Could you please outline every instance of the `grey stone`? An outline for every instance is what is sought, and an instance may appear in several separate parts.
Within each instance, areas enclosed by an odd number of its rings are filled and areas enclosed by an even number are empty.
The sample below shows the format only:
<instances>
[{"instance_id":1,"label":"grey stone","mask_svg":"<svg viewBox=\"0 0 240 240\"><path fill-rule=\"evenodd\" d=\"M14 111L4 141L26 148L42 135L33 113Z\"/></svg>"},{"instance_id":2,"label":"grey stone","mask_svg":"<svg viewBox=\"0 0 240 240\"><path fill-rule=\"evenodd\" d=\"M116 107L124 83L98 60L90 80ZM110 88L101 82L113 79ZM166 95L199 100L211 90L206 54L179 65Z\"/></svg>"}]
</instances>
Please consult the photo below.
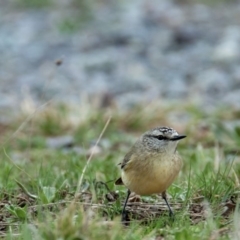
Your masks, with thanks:
<instances>
[{"instance_id":1,"label":"grey stone","mask_svg":"<svg viewBox=\"0 0 240 240\"><path fill-rule=\"evenodd\" d=\"M61 12L50 8L40 9L22 8L21 11L9 1L2 1L0 12L0 106L1 118L11 111L20 109L28 97L25 93L27 88L34 106L38 106L50 100L58 103L77 104L85 95L92 99L105 94L110 97L112 102L119 107L128 108L137 104L160 100L165 103L173 101L184 103L189 100L193 103L207 110L218 106L220 102L230 106L237 106L240 101L239 87L240 45L240 30L239 26L240 2L235 1L230 4L224 3L212 7L201 4L179 4L175 1L139 0L125 2L93 6L93 19L70 34L61 32L59 25L63 24L64 19L74 19L76 11L69 2L55 1L56 6ZM57 66L55 63L56 59L63 59L62 64Z\"/></svg>"},{"instance_id":2,"label":"grey stone","mask_svg":"<svg viewBox=\"0 0 240 240\"><path fill-rule=\"evenodd\" d=\"M55 149L60 148L72 148L74 144L74 140L73 136L58 136L60 137L55 137L47 138L46 143L47 147Z\"/></svg>"}]
</instances>

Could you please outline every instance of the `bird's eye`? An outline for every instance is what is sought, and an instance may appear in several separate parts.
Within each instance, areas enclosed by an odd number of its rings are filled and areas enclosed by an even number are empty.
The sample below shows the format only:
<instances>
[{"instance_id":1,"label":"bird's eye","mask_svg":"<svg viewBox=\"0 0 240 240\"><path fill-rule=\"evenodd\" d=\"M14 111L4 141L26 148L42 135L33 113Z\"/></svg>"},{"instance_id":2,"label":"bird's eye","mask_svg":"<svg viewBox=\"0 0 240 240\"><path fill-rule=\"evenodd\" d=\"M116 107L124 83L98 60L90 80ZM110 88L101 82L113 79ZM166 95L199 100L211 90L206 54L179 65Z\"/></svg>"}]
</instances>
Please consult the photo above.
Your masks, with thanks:
<instances>
[{"instance_id":1,"label":"bird's eye","mask_svg":"<svg viewBox=\"0 0 240 240\"><path fill-rule=\"evenodd\" d=\"M159 140L165 140L167 138L161 135L157 135L159 136L153 136Z\"/></svg>"}]
</instances>

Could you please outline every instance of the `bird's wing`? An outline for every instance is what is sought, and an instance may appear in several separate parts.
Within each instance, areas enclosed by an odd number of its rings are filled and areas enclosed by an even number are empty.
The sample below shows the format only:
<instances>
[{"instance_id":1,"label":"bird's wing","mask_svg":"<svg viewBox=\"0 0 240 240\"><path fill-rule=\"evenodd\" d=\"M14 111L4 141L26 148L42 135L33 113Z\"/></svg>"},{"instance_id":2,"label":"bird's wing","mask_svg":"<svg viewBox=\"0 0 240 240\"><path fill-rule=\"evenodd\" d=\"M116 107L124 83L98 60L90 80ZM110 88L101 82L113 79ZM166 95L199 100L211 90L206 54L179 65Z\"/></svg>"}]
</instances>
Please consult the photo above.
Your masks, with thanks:
<instances>
[{"instance_id":1,"label":"bird's wing","mask_svg":"<svg viewBox=\"0 0 240 240\"><path fill-rule=\"evenodd\" d=\"M130 150L130 152L126 154L124 158L122 163L119 163L119 164L121 167L121 169L126 170L127 168L127 167L131 161L130 162L132 154L132 153ZM119 178L115 181L115 185L124 185L124 184L121 177Z\"/></svg>"},{"instance_id":2,"label":"bird's wing","mask_svg":"<svg viewBox=\"0 0 240 240\"><path fill-rule=\"evenodd\" d=\"M123 168L130 162L132 154L131 150L130 152L127 153L124 158L122 163L121 164L121 169L125 169Z\"/></svg>"}]
</instances>

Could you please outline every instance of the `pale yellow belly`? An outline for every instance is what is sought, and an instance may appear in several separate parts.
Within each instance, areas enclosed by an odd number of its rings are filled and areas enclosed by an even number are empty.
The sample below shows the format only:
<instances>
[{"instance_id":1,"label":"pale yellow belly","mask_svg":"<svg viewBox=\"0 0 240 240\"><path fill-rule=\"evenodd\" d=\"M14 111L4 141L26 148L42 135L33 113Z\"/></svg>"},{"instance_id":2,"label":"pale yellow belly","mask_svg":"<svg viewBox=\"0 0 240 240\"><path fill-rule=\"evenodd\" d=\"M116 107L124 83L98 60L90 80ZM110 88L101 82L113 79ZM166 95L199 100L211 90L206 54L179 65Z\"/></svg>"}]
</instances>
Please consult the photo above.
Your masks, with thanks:
<instances>
[{"instance_id":1,"label":"pale yellow belly","mask_svg":"<svg viewBox=\"0 0 240 240\"><path fill-rule=\"evenodd\" d=\"M153 163L146 165L146 164L141 168L128 168L126 171L122 170L122 180L125 186L130 190L140 195L149 195L157 193L161 193L165 191L172 183L177 176L182 166L182 162L179 156L174 157L165 161L161 161L157 160L151 162Z\"/></svg>"}]
</instances>

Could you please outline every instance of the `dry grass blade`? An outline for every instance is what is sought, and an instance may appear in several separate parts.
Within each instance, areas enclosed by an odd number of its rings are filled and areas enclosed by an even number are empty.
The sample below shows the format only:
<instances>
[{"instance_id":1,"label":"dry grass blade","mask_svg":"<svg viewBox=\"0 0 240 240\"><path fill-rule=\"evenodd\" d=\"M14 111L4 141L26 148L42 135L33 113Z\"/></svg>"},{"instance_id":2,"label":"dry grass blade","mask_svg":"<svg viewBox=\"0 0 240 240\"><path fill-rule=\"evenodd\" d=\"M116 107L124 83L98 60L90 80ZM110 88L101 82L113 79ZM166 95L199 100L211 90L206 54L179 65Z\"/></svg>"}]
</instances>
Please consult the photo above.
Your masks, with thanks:
<instances>
[{"instance_id":1,"label":"dry grass blade","mask_svg":"<svg viewBox=\"0 0 240 240\"><path fill-rule=\"evenodd\" d=\"M83 177L85 173L89 163L91 160L93 156L94 152L95 151L92 151L84 167L81 175L79 179L78 184L76 189L74 201L76 201L76 199L80 190L81 184L82 186ZM98 145L101 139L109 124L111 120L111 117L109 117L104 127L97 140L97 141L94 146L93 149L95 149Z\"/></svg>"},{"instance_id":2,"label":"dry grass blade","mask_svg":"<svg viewBox=\"0 0 240 240\"><path fill-rule=\"evenodd\" d=\"M14 139L14 138L18 132L22 130L27 123L32 119L39 109L43 108L44 107L49 104L50 101L49 101L45 103L40 106L31 114L24 120L12 135L3 142L0 147L3 148L3 151L8 160L18 169L23 172L31 179L31 177L25 170L21 168L16 164L14 162L7 153L4 146L13 139Z\"/></svg>"},{"instance_id":3,"label":"dry grass blade","mask_svg":"<svg viewBox=\"0 0 240 240\"><path fill-rule=\"evenodd\" d=\"M25 174L31 179L31 177L25 170L20 167L15 163L14 162L7 153L4 147L3 149L4 153L7 158L11 163L13 165L18 169L24 173Z\"/></svg>"},{"instance_id":4,"label":"dry grass blade","mask_svg":"<svg viewBox=\"0 0 240 240\"><path fill-rule=\"evenodd\" d=\"M213 240L220 239L218 238L231 230L227 227L222 227L224 228L221 228L217 230L214 231L211 235L209 239L209 240Z\"/></svg>"}]
</instances>

